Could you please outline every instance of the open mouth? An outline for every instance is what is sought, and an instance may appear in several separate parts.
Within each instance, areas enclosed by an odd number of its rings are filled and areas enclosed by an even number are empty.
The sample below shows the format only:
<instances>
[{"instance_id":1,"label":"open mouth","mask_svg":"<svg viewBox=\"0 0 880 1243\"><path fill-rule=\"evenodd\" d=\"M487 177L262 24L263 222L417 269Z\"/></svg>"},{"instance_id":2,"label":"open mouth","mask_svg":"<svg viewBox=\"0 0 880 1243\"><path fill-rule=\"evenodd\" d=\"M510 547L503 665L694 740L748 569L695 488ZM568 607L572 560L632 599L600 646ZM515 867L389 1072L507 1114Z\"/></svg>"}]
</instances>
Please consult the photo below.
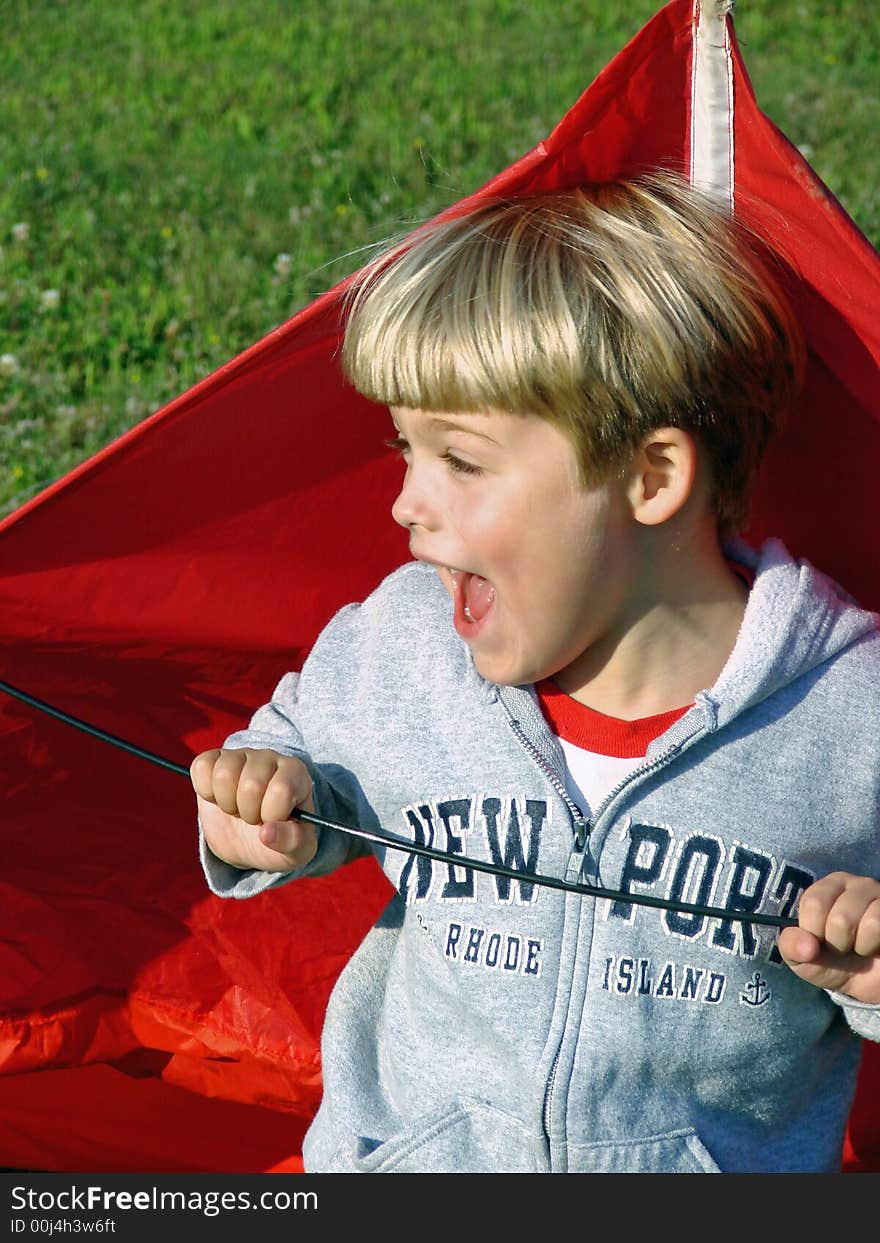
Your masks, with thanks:
<instances>
[{"instance_id":1,"label":"open mouth","mask_svg":"<svg viewBox=\"0 0 880 1243\"><path fill-rule=\"evenodd\" d=\"M453 584L454 624L457 631L463 638L472 638L482 627L491 610L495 600L495 589L487 579L480 575L450 567L448 570Z\"/></svg>"}]
</instances>

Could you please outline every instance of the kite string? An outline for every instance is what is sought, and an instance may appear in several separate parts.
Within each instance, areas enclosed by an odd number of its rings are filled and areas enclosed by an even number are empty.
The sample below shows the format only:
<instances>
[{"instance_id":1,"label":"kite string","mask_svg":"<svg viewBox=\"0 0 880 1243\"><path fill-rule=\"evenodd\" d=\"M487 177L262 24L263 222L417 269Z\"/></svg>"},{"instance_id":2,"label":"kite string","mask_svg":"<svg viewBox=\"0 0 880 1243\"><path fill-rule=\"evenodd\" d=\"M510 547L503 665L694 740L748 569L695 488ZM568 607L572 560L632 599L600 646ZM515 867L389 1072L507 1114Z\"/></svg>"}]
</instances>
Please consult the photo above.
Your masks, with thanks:
<instances>
[{"instance_id":1,"label":"kite string","mask_svg":"<svg viewBox=\"0 0 880 1243\"><path fill-rule=\"evenodd\" d=\"M298 811L295 818L319 827L332 829L411 854L419 855L454 866L469 868L517 881L609 900L667 910L683 914L781 928L799 926L796 919L681 902L645 894L634 894L519 870L401 839L385 831L369 830L328 820L313 813ZM148 761L191 779L190 769L98 728L0 679L0 690L32 707L90 735Z\"/></svg>"}]
</instances>

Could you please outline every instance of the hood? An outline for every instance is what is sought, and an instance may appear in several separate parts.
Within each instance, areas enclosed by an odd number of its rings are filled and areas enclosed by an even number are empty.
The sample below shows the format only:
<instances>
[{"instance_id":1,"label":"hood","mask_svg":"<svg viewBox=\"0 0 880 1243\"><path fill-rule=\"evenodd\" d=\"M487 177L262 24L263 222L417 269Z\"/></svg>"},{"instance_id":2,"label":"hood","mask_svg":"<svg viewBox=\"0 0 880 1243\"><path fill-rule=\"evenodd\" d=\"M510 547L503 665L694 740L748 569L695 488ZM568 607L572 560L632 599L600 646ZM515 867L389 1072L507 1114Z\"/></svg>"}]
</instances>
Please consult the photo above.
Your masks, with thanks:
<instances>
[{"instance_id":1,"label":"hood","mask_svg":"<svg viewBox=\"0 0 880 1243\"><path fill-rule=\"evenodd\" d=\"M863 609L838 583L814 567L808 560L794 558L779 539L768 539L757 551L738 538L725 542L724 551L729 558L751 569L755 576L737 641L714 686L696 698L713 712L718 727L821 664L825 663L880 627L880 615Z\"/></svg>"}]
</instances>

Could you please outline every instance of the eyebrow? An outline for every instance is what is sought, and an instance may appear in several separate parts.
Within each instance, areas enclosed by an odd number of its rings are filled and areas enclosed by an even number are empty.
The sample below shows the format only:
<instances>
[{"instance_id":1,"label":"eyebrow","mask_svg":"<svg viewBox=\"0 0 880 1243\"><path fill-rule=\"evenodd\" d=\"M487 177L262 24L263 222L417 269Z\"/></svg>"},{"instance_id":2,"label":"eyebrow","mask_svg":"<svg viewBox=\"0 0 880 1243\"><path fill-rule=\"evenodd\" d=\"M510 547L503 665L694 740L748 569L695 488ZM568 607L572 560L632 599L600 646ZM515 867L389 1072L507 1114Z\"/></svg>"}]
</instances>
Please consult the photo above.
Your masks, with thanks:
<instances>
[{"instance_id":1,"label":"eyebrow","mask_svg":"<svg viewBox=\"0 0 880 1243\"><path fill-rule=\"evenodd\" d=\"M472 435L484 440L493 446L500 447L499 441L485 433L468 426L464 426L456 421L439 415L428 415L428 423L438 431L457 431Z\"/></svg>"}]
</instances>

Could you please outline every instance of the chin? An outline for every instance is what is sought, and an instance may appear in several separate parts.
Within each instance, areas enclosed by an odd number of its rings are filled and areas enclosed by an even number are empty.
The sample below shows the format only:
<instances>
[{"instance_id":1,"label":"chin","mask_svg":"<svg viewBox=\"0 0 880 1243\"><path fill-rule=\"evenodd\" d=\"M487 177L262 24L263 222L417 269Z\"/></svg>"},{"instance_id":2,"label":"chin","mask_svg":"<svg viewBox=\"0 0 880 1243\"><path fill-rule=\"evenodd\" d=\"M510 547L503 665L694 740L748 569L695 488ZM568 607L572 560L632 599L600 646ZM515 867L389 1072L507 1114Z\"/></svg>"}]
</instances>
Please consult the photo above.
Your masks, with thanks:
<instances>
[{"instance_id":1,"label":"chin","mask_svg":"<svg viewBox=\"0 0 880 1243\"><path fill-rule=\"evenodd\" d=\"M529 684L536 680L530 667L507 664L473 654L473 662L477 671L486 681L503 686L517 686Z\"/></svg>"}]
</instances>

